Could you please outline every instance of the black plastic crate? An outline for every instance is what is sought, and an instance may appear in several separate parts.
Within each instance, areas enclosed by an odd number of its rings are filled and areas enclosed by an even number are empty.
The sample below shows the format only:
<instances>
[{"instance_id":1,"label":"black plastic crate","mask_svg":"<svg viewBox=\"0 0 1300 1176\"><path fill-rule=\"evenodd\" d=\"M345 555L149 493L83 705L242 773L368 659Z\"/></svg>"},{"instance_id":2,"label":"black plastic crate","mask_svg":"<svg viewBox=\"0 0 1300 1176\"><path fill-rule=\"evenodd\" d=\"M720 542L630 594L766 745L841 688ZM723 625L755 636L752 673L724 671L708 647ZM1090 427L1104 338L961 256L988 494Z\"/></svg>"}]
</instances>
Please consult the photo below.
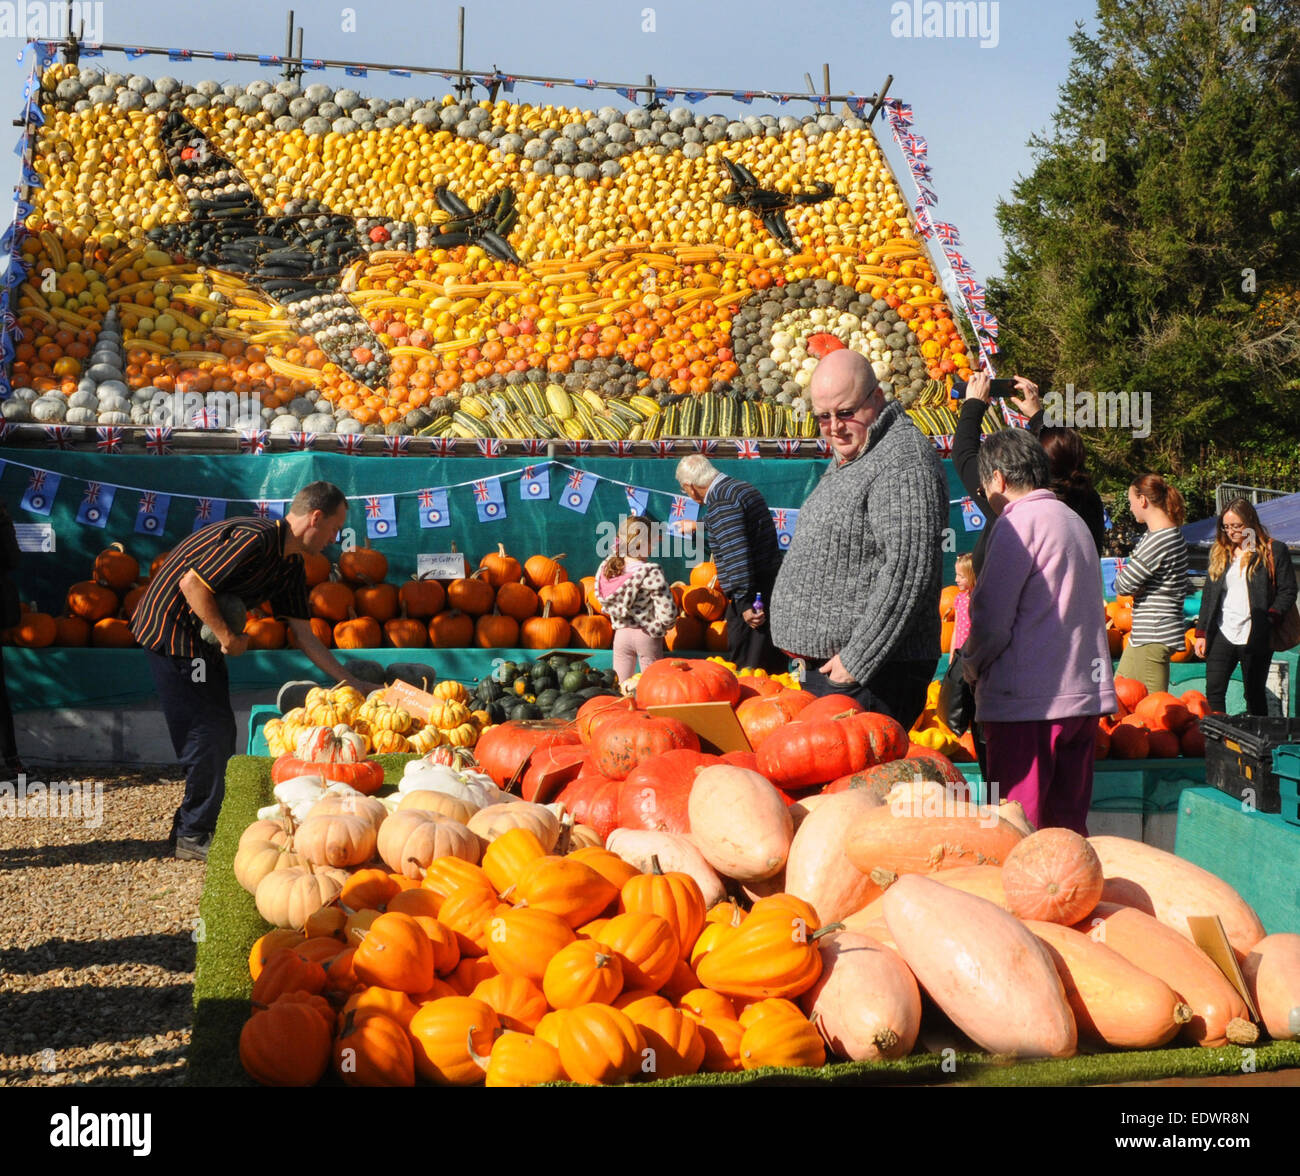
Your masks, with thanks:
<instances>
[{"instance_id":1,"label":"black plastic crate","mask_svg":"<svg viewBox=\"0 0 1300 1176\"><path fill-rule=\"evenodd\" d=\"M1300 745L1285 745L1275 751L1273 757L1273 768L1279 779L1281 791L1281 815L1287 822L1300 826Z\"/></svg>"},{"instance_id":2,"label":"black plastic crate","mask_svg":"<svg viewBox=\"0 0 1300 1176\"><path fill-rule=\"evenodd\" d=\"M1280 780L1273 770L1273 750L1278 746L1300 742L1300 718L1209 715L1201 720L1200 727L1206 742L1206 776L1208 785L1240 799L1247 789L1251 790L1253 807L1259 812L1276 813L1281 811Z\"/></svg>"}]
</instances>

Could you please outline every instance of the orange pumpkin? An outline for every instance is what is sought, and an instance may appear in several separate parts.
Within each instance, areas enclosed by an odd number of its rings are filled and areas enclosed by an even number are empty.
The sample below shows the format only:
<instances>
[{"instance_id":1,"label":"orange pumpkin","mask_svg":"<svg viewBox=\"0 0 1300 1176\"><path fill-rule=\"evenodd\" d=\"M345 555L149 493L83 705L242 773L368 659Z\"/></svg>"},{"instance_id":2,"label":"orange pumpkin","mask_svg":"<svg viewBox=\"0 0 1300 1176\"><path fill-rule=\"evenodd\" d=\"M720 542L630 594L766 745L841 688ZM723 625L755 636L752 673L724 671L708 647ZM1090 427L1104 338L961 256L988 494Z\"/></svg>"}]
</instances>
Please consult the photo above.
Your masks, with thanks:
<instances>
[{"instance_id":1,"label":"orange pumpkin","mask_svg":"<svg viewBox=\"0 0 1300 1176\"><path fill-rule=\"evenodd\" d=\"M468 577L452 581L447 590L447 602L452 609L457 609L471 616L478 617L491 611L495 598L495 590L487 578L486 572L480 568Z\"/></svg>"},{"instance_id":2,"label":"orange pumpkin","mask_svg":"<svg viewBox=\"0 0 1300 1176\"><path fill-rule=\"evenodd\" d=\"M528 585L511 580L504 583L497 589L496 606L502 614L521 622L536 614L539 607L538 594Z\"/></svg>"},{"instance_id":3,"label":"orange pumpkin","mask_svg":"<svg viewBox=\"0 0 1300 1176\"><path fill-rule=\"evenodd\" d=\"M405 615L423 620L433 617L444 608L446 596L443 586L435 579L414 577L402 584L399 590L399 601L405 610Z\"/></svg>"},{"instance_id":4,"label":"orange pumpkin","mask_svg":"<svg viewBox=\"0 0 1300 1176\"><path fill-rule=\"evenodd\" d=\"M623 969L625 989L644 989L651 992L657 991L670 977L678 960L683 956L672 925L661 916L643 911L629 911L611 918L593 937L619 956Z\"/></svg>"},{"instance_id":5,"label":"orange pumpkin","mask_svg":"<svg viewBox=\"0 0 1300 1176\"><path fill-rule=\"evenodd\" d=\"M640 1030L625 1013L605 1005L587 1004L564 1012L558 1023L558 1049L565 1072L571 1080L588 1085L610 1084L625 1081L639 1072L646 1042Z\"/></svg>"},{"instance_id":6,"label":"orange pumpkin","mask_svg":"<svg viewBox=\"0 0 1300 1176\"><path fill-rule=\"evenodd\" d=\"M536 591L540 592L543 587L568 581L569 577L566 569L558 562L566 557L561 554L553 557L534 555L525 562L523 570L525 582Z\"/></svg>"},{"instance_id":7,"label":"orange pumpkin","mask_svg":"<svg viewBox=\"0 0 1300 1176\"><path fill-rule=\"evenodd\" d=\"M500 1027L499 1019L490 1006L472 997L452 996L435 1000L422 1006L412 1019L409 1029L417 1075L440 1085L476 1085L484 1081L484 1073L469 1051L486 1056Z\"/></svg>"},{"instance_id":8,"label":"orange pumpkin","mask_svg":"<svg viewBox=\"0 0 1300 1176\"><path fill-rule=\"evenodd\" d=\"M618 889L591 866L573 858L541 855L527 862L515 877L516 888L513 897L533 910L545 910L560 917L568 926L575 929L595 918L618 897ZM498 837L488 852L503 839Z\"/></svg>"},{"instance_id":9,"label":"orange pumpkin","mask_svg":"<svg viewBox=\"0 0 1300 1176\"><path fill-rule=\"evenodd\" d=\"M388 912L373 921L354 957L353 968L358 979L363 983L410 993L420 992L430 987L434 979L434 951L428 937L413 917L399 912Z\"/></svg>"},{"instance_id":10,"label":"orange pumpkin","mask_svg":"<svg viewBox=\"0 0 1300 1176\"><path fill-rule=\"evenodd\" d=\"M483 980L470 993L470 997L482 1001L495 1011L501 1024L505 1029L525 1033L532 1033L548 1010L547 1000L538 984L523 976L502 973Z\"/></svg>"},{"instance_id":11,"label":"orange pumpkin","mask_svg":"<svg viewBox=\"0 0 1300 1176\"><path fill-rule=\"evenodd\" d=\"M1009 908L1017 917L1071 926L1088 916L1101 898L1104 882L1102 863L1088 840L1071 830L1063 828L1046 828L1031 834L1012 848L1002 868L1002 880Z\"/></svg>"},{"instance_id":12,"label":"orange pumpkin","mask_svg":"<svg viewBox=\"0 0 1300 1176\"><path fill-rule=\"evenodd\" d=\"M358 584L369 582L377 584L386 578L388 570L388 561L383 554L371 548L367 544L342 553L338 562L339 570L345 580Z\"/></svg>"},{"instance_id":13,"label":"orange pumpkin","mask_svg":"<svg viewBox=\"0 0 1300 1176\"><path fill-rule=\"evenodd\" d=\"M487 931L486 944L488 957L500 972L527 977L538 985L542 983L547 965L557 952L576 939L574 932L559 916L546 911L521 907L501 910L491 921Z\"/></svg>"},{"instance_id":14,"label":"orange pumpkin","mask_svg":"<svg viewBox=\"0 0 1300 1176\"><path fill-rule=\"evenodd\" d=\"M548 962L543 978L542 987L546 1000L554 1009L575 1008L588 1003L612 1004L623 989L622 965L617 955L591 939L578 939L562 948Z\"/></svg>"},{"instance_id":15,"label":"orange pumpkin","mask_svg":"<svg viewBox=\"0 0 1300 1176\"><path fill-rule=\"evenodd\" d=\"M475 623L474 618L462 611L453 609L440 612L431 618L428 625L429 644L435 648L464 648L470 646L475 636Z\"/></svg>"},{"instance_id":16,"label":"orange pumpkin","mask_svg":"<svg viewBox=\"0 0 1300 1176\"><path fill-rule=\"evenodd\" d=\"M376 1014L359 1019L348 1017L334 1047L334 1068L346 1085L364 1087L410 1087L414 1085L415 1073L413 1048L405 1027L386 1016Z\"/></svg>"},{"instance_id":17,"label":"orange pumpkin","mask_svg":"<svg viewBox=\"0 0 1300 1176\"><path fill-rule=\"evenodd\" d=\"M127 590L136 580L139 574L139 565L137 560L126 552L122 543L116 541L99 554L94 563L93 578L99 582L119 593Z\"/></svg>"},{"instance_id":18,"label":"orange pumpkin","mask_svg":"<svg viewBox=\"0 0 1300 1176\"><path fill-rule=\"evenodd\" d=\"M499 591L504 585L521 581L523 574L523 569L518 560L508 555L504 544L498 544L497 552L485 554L480 560L479 567L485 571L490 584Z\"/></svg>"}]
</instances>

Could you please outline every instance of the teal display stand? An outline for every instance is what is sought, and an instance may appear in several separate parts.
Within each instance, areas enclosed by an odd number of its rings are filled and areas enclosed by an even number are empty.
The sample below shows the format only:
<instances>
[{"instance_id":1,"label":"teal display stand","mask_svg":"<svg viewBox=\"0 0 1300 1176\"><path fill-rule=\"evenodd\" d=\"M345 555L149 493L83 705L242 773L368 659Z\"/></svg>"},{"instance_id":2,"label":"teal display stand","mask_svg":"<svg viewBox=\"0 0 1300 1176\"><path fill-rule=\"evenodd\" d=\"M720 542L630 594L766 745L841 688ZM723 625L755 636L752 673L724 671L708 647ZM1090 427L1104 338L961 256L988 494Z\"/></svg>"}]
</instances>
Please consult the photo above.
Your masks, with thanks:
<instances>
[{"instance_id":1,"label":"teal display stand","mask_svg":"<svg viewBox=\"0 0 1300 1176\"><path fill-rule=\"evenodd\" d=\"M1206 779L1205 759L1178 758L1142 761L1124 760L1102 760L1095 763L1091 809L1098 812L1151 814L1175 811L1184 790L1204 786ZM961 763L956 765L971 786L974 800L986 804L988 797L987 786L978 763Z\"/></svg>"},{"instance_id":2,"label":"teal display stand","mask_svg":"<svg viewBox=\"0 0 1300 1176\"><path fill-rule=\"evenodd\" d=\"M1300 932L1300 827L1287 823L1278 815L1243 811L1240 801L1214 788L1198 787L1185 790L1179 800L1175 848L1177 856L1200 866L1231 884L1255 910L1268 933Z\"/></svg>"}]
</instances>

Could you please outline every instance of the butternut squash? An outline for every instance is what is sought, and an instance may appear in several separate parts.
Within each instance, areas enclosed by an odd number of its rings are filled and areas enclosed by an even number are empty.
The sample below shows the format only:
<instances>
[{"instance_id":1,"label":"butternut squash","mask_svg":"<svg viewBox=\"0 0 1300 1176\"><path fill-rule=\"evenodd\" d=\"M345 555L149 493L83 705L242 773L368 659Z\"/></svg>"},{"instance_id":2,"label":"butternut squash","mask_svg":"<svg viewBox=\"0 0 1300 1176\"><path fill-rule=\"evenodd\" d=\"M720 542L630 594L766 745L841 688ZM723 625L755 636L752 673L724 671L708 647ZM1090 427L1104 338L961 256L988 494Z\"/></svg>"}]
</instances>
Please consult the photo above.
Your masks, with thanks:
<instances>
[{"instance_id":1,"label":"butternut squash","mask_svg":"<svg viewBox=\"0 0 1300 1176\"><path fill-rule=\"evenodd\" d=\"M855 1061L876 1061L904 1057L912 1051L919 1031L921 1014L921 997L914 976L895 951L866 936L839 931L818 941L823 964L821 979L800 999L805 1011L815 1023L830 1051L840 1058Z\"/></svg>"},{"instance_id":2,"label":"butternut squash","mask_svg":"<svg viewBox=\"0 0 1300 1176\"><path fill-rule=\"evenodd\" d=\"M643 873L653 873L653 858L657 856L663 873L681 872L689 874L699 886L707 908L725 900L727 892L722 881L689 837L680 834L620 828L611 833L606 844L607 849Z\"/></svg>"},{"instance_id":3,"label":"butternut squash","mask_svg":"<svg viewBox=\"0 0 1300 1176\"><path fill-rule=\"evenodd\" d=\"M1097 836L1089 839L1102 864L1105 881L1101 901L1135 907L1191 939L1186 919L1188 915L1218 915L1240 962L1266 934L1258 916L1233 887L1206 870L1165 851L1132 840L1110 836Z\"/></svg>"},{"instance_id":4,"label":"butternut squash","mask_svg":"<svg viewBox=\"0 0 1300 1176\"><path fill-rule=\"evenodd\" d=\"M785 890L811 903L823 924L836 921L862 908L880 888L845 859L845 844L858 816L880 807L880 800L869 790L854 789L821 797L821 803L799 825L791 844L785 870Z\"/></svg>"},{"instance_id":5,"label":"butternut squash","mask_svg":"<svg viewBox=\"0 0 1300 1176\"><path fill-rule=\"evenodd\" d=\"M1244 1001L1209 956L1184 935L1139 909L1102 902L1075 929L1094 937L1139 968L1163 980L1191 1009L1193 1017L1182 1026L1182 1037L1193 1044L1214 1049L1228 1044L1249 1045L1259 1037Z\"/></svg>"},{"instance_id":6,"label":"butternut squash","mask_svg":"<svg viewBox=\"0 0 1300 1176\"><path fill-rule=\"evenodd\" d=\"M1131 963L1119 953L1073 928L1041 920L1025 920L1025 925L1045 944L1060 976L1081 1035L1115 1049L1154 1049L1170 1041L1192 1017L1192 1011L1165 982Z\"/></svg>"},{"instance_id":7,"label":"butternut squash","mask_svg":"<svg viewBox=\"0 0 1300 1176\"><path fill-rule=\"evenodd\" d=\"M904 961L939 1008L979 1046L993 1053L1029 1057L1070 1057L1076 1052L1077 1026L1057 971L1045 947L1022 922L987 900L952 889L917 873L900 877L885 893L884 917Z\"/></svg>"},{"instance_id":8,"label":"butternut squash","mask_svg":"<svg viewBox=\"0 0 1300 1176\"><path fill-rule=\"evenodd\" d=\"M1276 933L1267 936L1254 946L1242 966L1249 991L1269 1035L1276 1040L1300 1040L1300 933Z\"/></svg>"},{"instance_id":9,"label":"butternut squash","mask_svg":"<svg viewBox=\"0 0 1300 1176\"><path fill-rule=\"evenodd\" d=\"M884 806L861 814L850 829L844 850L850 862L882 891L904 874L924 874L966 866L989 864L1000 866L1024 834L1000 816L993 807L954 802L946 807L947 815L916 814L907 806Z\"/></svg>"},{"instance_id":10,"label":"butternut squash","mask_svg":"<svg viewBox=\"0 0 1300 1176\"><path fill-rule=\"evenodd\" d=\"M784 868L794 833L793 819L780 792L760 773L723 763L699 770L691 787L688 805L691 839L712 867L722 875L744 883L758 882L773 877Z\"/></svg>"}]
</instances>

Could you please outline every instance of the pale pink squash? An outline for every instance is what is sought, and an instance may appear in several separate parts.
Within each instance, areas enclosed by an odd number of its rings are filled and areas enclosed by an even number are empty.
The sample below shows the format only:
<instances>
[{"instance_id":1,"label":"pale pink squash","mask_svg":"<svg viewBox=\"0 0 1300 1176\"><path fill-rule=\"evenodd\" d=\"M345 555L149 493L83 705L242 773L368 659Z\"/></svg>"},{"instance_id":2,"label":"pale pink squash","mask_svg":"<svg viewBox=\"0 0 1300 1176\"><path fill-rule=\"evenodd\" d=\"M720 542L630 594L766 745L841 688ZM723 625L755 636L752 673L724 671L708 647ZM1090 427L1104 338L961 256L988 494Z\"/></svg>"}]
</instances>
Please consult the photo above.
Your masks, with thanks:
<instances>
[{"instance_id":1,"label":"pale pink squash","mask_svg":"<svg viewBox=\"0 0 1300 1176\"><path fill-rule=\"evenodd\" d=\"M988 807L954 801L949 807L950 815L916 815L906 806L886 806L863 813L854 822L844 847L848 860L882 890L903 874L929 874L937 871L975 865L1001 865L1024 834Z\"/></svg>"},{"instance_id":2,"label":"pale pink squash","mask_svg":"<svg viewBox=\"0 0 1300 1176\"><path fill-rule=\"evenodd\" d=\"M919 1031L921 1014L920 993L914 976L895 951L873 939L848 932L836 932L819 940L818 947L822 957L822 974L815 986L799 998L803 1007L818 1028L829 1050L839 1058L856 1061L877 1061L904 1057L912 1051Z\"/></svg>"},{"instance_id":3,"label":"pale pink squash","mask_svg":"<svg viewBox=\"0 0 1300 1176\"><path fill-rule=\"evenodd\" d=\"M1062 828L1045 828L1028 836L1013 848L1004 865L1002 879L1009 909L1022 920L1040 920L1070 926L1087 916L1101 898L1104 881L1101 863L1089 842L1073 830Z\"/></svg>"},{"instance_id":4,"label":"pale pink squash","mask_svg":"<svg viewBox=\"0 0 1300 1176\"><path fill-rule=\"evenodd\" d=\"M1025 920L1025 925L1046 945L1060 976L1081 1035L1115 1049L1154 1049L1170 1041L1192 1017L1192 1011L1163 980L1133 965L1119 953L1075 929L1050 921Z\"/></svg>"},{"instance_id":5,"label":"pale pink squash","mask_svg":"<svg viewBox=\"0 0 1300 1176\"><path fill-rule=\"evenodd\" d=\"M773 877L784 868L794 833L793 819L781 794L762 774L729 765L712 765L697 772L688 802L691 838L710 865L722 875L743 882L756 882Z\"/></svg>"},{"instance_id":6,"label":"pale pink squash","mask_svg":"<svg viewBox=\"0 0 1300 1176\"><path fill-rule=\"evenodd\" d=\"M1098 836L1089 839L1101 862L1105 880L1102 901L1136 907L1191 939L1187 921L1189 915L1217 915L1240 962L1265 935L1265 930L1257 915L1234 888L1208 871L1167 852L1137 841L1111 836Z\"/></svg>"},{"instance_id":7,"label":"pale pink squash","mask_svg":"<svg viewBox=\"0 0 1300 1176\"><path fill-rule=\"evenodd\" d=\"M885 919L903 960L935 1003L974 1042L991 1053L1030 1057L1070 1057L1077 1051L1076 1024L1057 971L1045 947L1019 920L985 899L958 891L918 874L906 874L887 889L884 903Z\"/></svg>"},{"instance_id":8,"label":"pale pink squash","mask_svg":"<svg viewBox=\"0 0 1300 1176\"><path fill-rule=\"evenodd\" d=\"M1269 1035L1276 1040L1300 1040L1300 933L1273 933L1255 944L1242 966L1247 985Z\"/></svg>"},{"instance_id":9,"label":"pale pink squash","mask_svg":"<svg viewBox=\"0 0 1300 1176\"><path fill-rule=\"evenodd\" d=\"M948 870L942 870L928 876L944 885L985 899L1010 912L1003 886L1002 868L994 865L977 865ZM844 921L849 929L860 929L861 924L877 920L883 920L883 894Z\"/></svg>"},{"instance_id":10,"label":"pale pink squash","mask_svg":"<svg viewBox=\"0 0 1300 1176\"><path fill-rule=\"evenodd\" d=\"M859 912L842 920L846 932L863 936L874 940L897 952L897 945L894 940L883 917L868 919L864 918L865 912Z\"/></svg>"},{"instance_id":11,"label":"pale pink squash","mask_svg":"<svg viewBox=\"0 0 1300 1176\"><path fill-rule=\"evenodd\" d=\"M659 865L663 873L681 872L690 875L699 886L707 908L725 900L727 891L717 873L688 836L663 832L618 828L611 833L606 842L606 848L643 873L653 873L655 856L659 859Z\"/></svg>"},{"instance_id":12,"label":"pale pink squash","mask_svg":"<svg viewBox=\"0 0 1300 1176\"><path fill-rule=\"evenodd\" d=\"M880 801L871 790L853 789L819 797L820 803L801 823L795 833L786 863L785 874L787 891L809 902L817 912L823 925L837 921L862 908L879 889L872 879L854 867L845 857L845 844L858 816L880 807Z\"/></svg>"},{"instance_id":13,"label":"pale pink squash","mask_svg":"<svg viewBox=\"0 0 1300 1176\"><path fill-rule=\"evenodd\" d=\"M1215 1049L1230 1043L1250 1045L1259 1037L1244 1001L1207 954L1185 936L1139 909L1102 902L1075 929L1093 936L1139 968L1161 979L1191 1008L1192 1018L1182 1027L1182 1037L1193 1044Z\"/></svg>"}]
</instances>

